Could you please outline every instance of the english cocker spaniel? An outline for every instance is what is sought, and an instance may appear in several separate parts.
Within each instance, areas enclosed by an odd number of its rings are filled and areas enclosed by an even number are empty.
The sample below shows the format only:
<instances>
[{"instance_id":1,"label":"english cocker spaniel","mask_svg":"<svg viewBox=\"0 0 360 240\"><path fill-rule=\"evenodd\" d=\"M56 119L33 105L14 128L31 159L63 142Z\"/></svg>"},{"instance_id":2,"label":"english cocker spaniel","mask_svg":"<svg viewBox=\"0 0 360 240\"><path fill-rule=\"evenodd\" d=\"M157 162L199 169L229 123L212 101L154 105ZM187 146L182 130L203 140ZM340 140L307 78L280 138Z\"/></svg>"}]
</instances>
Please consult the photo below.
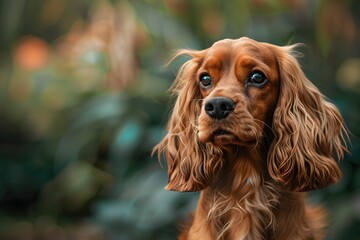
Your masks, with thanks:
<instances>
[{"instance_id":1,"label":"english cocker spaniel","mask_svg":"<svg viewBox=\"0 0 360 240\"><path fill-rule=\"evenodd\" d=\"M320 206L309 206L306 202L305 191L322 188L338 181L342 174L337 164L347 150L347 132L338 109L323 96L304 74L296 59L295 45L281 47L243 37L235 40L227 39L216 42L209 48L201 51L189 50L180 50L173 56L188 55L192 57L180 69L172 89L178 97L168 124L167 134L154 150L160 154L164 153L168 163L169 180L166 189L177 191L201 191L197 208L190 223L180 234L179 239L206 240L222 239L229 240L241 239L254 240L268 239L275 240L298 240L323 239L326 222L325 210Z\"/></svg>"}]
</instances>

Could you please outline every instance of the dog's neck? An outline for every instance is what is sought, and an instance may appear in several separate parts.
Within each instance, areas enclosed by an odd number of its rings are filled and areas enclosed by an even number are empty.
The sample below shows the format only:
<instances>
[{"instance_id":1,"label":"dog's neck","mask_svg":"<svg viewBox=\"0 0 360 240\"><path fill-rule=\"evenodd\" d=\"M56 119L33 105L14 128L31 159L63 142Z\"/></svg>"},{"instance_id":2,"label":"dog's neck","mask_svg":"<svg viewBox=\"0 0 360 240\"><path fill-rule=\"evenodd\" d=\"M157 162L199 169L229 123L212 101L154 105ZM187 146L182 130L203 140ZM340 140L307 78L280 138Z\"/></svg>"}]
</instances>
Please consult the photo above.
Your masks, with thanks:
<instances>
[{"instance_id":1,"label":"dog's neck","mask_svg":"<svg viewBox=\"0 0 360 240\"><path fill-rule=\"evenodd\" d=\"M252 235L256 239L262 239L263 232L257 232L253 229L265 229L270 225L274 218L273 209L277 204L278 200L278 194L273 190L273 186L266 180L267 176L266 169L266 152L259 149L236 148L233 152L224 153L224 166L215 179L210 187L203 191L199 204L206 204L205 208L208 212L207 218L214 231L219 239L243 239L240 237ZM253 217L255 212L260 213L255 216L262 216L261 220ZM247 226L243 224L250 224Z\"/></svg>"},{"instance_id":2,"label":"dog's neck","mask_svg":"<svg viewBox=\"0 0 360 240\"><path fill-rule=\"evenodd\" d=\"M269 177L266 168L266 151L260 147L255 148L241 147L235 147L224 152L223 157L223 166L221 170L218 174L214 179L210 187L214 190L221 192L225 191L233 195L245 188L256 189L261 186L265 179Z\"/></svg>"}]
</instances>

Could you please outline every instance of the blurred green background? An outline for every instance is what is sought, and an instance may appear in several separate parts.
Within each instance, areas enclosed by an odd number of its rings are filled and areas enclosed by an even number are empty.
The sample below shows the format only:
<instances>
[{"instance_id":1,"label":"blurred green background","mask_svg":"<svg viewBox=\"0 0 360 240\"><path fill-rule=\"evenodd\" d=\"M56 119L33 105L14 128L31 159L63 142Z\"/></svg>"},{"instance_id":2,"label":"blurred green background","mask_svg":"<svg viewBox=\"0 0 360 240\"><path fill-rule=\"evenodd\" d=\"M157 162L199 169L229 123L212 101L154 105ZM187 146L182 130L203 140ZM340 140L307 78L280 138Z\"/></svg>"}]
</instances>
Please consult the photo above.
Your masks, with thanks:
<instances>
[{"instance_id":1,"label":"blurred green background","mask_svg":"<svg viewBox=\"0 0 360 240\"><path fill-rule=\"evenodd\" d=\"M279 45L301 42L308 46L300 50L306 55L300 61L307 75L340 109L351 132L351 152L341 164L344 175L340 183L326 189L310 192L311 202L324 202L329 209L331 222L328 239L360 239L360 35L360 0L338 0L246 0L242 1L198 0L135 0L131 1L113 0L0 0L0 239L175 239L178 225L195 206L198 194L169 192L162 189L167 180L166 163L162 168L155 157L151 157L151 148L163 137L165 124L174 99L170 99L167 90L184 58L180 59L167 69L162 71L162 65L176 48L206 48L218 39L245 36Z\"/></svg>"}]
</instances>

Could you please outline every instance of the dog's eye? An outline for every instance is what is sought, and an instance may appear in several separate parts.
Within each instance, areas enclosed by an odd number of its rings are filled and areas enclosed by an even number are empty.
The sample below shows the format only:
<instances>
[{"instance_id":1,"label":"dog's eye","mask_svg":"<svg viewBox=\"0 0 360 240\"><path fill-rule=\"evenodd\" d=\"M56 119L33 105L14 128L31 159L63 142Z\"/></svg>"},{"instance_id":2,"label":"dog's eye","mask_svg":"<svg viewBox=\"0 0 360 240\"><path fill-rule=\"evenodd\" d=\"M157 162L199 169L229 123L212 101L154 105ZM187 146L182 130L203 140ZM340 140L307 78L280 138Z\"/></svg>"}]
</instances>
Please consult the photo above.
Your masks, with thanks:
<instances>
[{"instance_id":1,"label":"dog's eye","mask_svg":"<svg viewBox=\"0 0 360 240\"><path fill-rule=\"evenodd\" d=\"M212 86L212 80L208 73L204 73L200 75L200 83L203 88L208 88Z\"/></svg>"},{"instance_id":2,"label":"dog's eye","mask_svg":"<svg viewBox=\"0 0 360 240\"><path fill-rule=\"evenodd\" d=\"M260 87L264 86L267 82L268 80L267 78L263 73L255 71L256 72L254 72L250 75L248 79L248 83L255 86Z\"/></svg>"}]
</instances>

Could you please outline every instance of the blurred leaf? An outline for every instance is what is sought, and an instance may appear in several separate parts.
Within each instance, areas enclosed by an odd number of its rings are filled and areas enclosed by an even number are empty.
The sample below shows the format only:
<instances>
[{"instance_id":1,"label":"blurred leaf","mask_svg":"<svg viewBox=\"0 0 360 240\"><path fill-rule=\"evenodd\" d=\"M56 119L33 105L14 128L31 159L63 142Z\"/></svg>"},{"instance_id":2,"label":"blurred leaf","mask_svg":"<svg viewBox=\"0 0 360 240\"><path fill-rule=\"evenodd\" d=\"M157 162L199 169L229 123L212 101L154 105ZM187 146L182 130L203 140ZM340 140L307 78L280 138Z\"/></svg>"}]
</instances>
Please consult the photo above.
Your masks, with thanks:
<instances>
[{"instance_id":1,"label":"blurred leaf","mask_svg":"<svg viewBox=\"0 0 360 240\"><path fill-rule=\"evenodd\" d=\"M342 63L342 64L339 68L336 74L336 79L339 86L345 90L350 91L360 92L360 58L355 58L351 59L348 59Z\"/></svg>"},{"instance_id":2,"label":"blurred leaf","mask_svg":"<svg viewBox=\"0 0 360 240\"><path fill-rule=\"evenodd\" d=\"M190 200L199 194L189 193L181 193L166 191L163 188L166 179L165 172L157 170L158 167L151 166L151 167L141 170L130 179L126 184L120 196L120 200L106 201L100 202L96 207L96 216L98 220L106 225L116 225L117 227L110 230L125 236L125 239L143 239L144 236L149 236L153 230L169 224L180 219L187 218L185 213L195 208L196 202Z\"/></svg>"},{"instance_id":3,"label":"blurred leaf","mask_svg":"<svg viewBox=\"0 0 360 240\"><path fill-rule=\"evenodd\" d=\"M119 94L103 94L90 99L83 107L79 113L72 126L72 131L88 125L93 124L99 121L121 116L125 112L126 106L126 96Z\"/></svg>"},{"instance_id":4,"label":"blurred leaf","mask_svg":"<svg viewBox=\"0 0 360 240\"><path fill-rule=\"evenodd\" d=\"M71 212L77 211L85 206L106 186L112 182L112 178L109 174L94 167L84 161L75 161L77 162L70 163L55 179L48 183L44 190L42 198L45 205L51 206L60 209L64 209Z\"/></svg>"}]
</instances>

